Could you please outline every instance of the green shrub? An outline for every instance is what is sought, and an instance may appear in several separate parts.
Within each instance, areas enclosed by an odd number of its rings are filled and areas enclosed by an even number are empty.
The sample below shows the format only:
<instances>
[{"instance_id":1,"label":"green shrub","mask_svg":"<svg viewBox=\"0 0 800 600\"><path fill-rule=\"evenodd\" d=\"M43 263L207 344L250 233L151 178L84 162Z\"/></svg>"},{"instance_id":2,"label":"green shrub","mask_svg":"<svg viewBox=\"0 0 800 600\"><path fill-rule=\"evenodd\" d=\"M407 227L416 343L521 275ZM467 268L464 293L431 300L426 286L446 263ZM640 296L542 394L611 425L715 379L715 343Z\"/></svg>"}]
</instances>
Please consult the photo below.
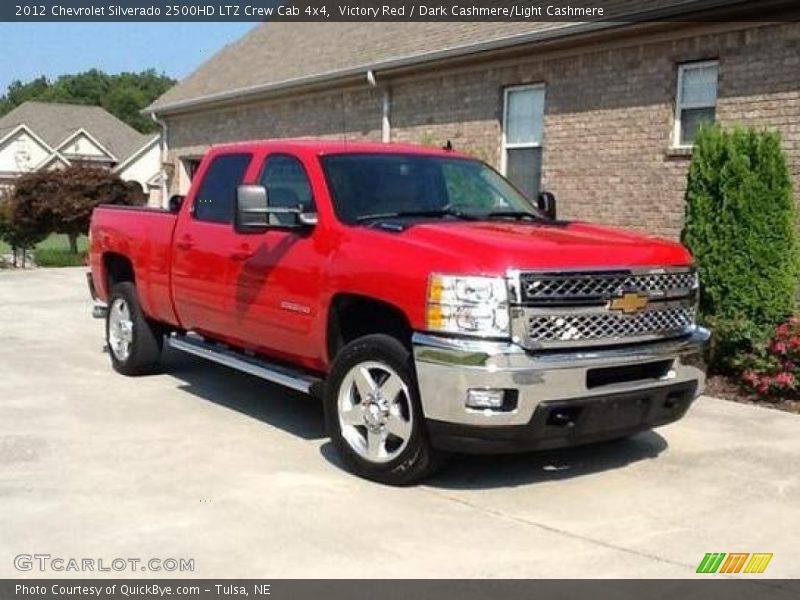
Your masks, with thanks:
<instances>
[{"instance_id":1,"label":"green shrub","mask_svg":"<svg viewBox=\"0 0 800 600\"><path fill-rule=\"evenodd\" d=\"M711 365L723 369L733 369L736 355L767 344L777 324L794 311L800 271L797 210L785 157L777 133L740 129L726 131L715 125L703 127L698 135L688 176L686 195L686 220L681 239L696 257L701 280L700 317L716 331Z\"/></svg>"},{"instance_id":2,"label":"green shrub","mask_svg":"<svg viewBox=\"0 0 800 600\"><path fill-rule=\"evenodd\" d=\"M66 267L81 266L85 265L86 257L86 253L73 253L67 249L45 248L37 248L34 252L34 260L37 266L42 267Z\"/></svg>"}]
</instances>

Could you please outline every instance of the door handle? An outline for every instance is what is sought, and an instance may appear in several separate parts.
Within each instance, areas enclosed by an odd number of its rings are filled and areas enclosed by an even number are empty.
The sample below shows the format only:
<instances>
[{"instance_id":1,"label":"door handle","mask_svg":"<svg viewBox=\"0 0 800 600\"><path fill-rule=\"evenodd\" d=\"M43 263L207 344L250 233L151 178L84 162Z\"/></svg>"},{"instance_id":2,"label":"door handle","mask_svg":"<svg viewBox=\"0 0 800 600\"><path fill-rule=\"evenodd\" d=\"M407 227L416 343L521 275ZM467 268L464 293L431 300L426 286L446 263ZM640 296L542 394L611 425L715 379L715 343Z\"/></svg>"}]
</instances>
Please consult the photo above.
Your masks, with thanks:
<instances>
[{"instance_id":1,"label":"door handle","mask_svg":"<svg viewBox=\"0 0 800 600\"><path fill-rule=\"evenodd\" d=\"M175 242L175 244L178 249L185 250L189 250L194 246L194 242L192 238L188 236L186 236L181 239Z\"/></svg>"},{"instance_id":2,"label":"door handle","mask_svg":"<svg viewBox=\"0 0 800 600\"><path fill-rule=\"evenodd\" d=\"M240 249L234 251L229 255L232 260L239 261L243 261L247 260L253 256L254 252L248 244L244 244L238 248Z\"/></svg>"}]
</instances>

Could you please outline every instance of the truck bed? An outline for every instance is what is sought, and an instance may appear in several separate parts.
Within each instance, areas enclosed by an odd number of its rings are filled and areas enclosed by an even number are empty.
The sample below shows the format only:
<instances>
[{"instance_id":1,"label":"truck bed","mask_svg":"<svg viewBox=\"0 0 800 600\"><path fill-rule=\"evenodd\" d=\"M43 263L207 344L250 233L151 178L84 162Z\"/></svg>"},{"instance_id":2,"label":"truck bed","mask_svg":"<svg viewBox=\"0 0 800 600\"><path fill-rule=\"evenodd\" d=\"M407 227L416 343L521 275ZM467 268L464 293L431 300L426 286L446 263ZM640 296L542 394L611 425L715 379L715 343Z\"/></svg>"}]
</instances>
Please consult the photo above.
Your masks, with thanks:
<instances>
[{"instance_id":1,"label":"truck bed","mask_svg":"<svg viewBox=\"0 0 800 600\"><path fill-rule=\"evenodd\" d=\"M91 220L89 256L93 279L100 299L107 300L109 293L106 269L108 261L117 256L132 263L137 288L143 310L152 318L174 325L179 324L172 303L170 289L170 267L173 233L178 216L166 210L156 208L101 205L95 209Z\"/></svg>"}]
</instances>

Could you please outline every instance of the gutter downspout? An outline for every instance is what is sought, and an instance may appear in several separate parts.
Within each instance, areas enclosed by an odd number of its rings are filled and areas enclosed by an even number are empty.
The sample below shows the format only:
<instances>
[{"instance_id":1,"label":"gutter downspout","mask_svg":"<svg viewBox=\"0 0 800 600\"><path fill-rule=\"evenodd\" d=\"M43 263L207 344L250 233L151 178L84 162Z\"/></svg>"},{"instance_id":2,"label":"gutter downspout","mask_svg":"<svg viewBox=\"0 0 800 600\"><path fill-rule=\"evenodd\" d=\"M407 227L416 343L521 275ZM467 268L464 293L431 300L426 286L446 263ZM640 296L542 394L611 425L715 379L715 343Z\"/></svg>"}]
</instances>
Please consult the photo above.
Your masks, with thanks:
<instances>
[{"instance_id":1,"label":"gutter downspout","mask_svg":"<svg viewBox=\"0 0 800 600\"><path fill-rule=\"evenodd\" d=\"M152 111L151 118L162 128L162 133L160 141L160 168L161 190L161 208L168 208L169 203L167 181L166 170L164 167L165 161L168 155L168 127L166 122L157 118L156 113Z\"/></svg>"},{"instance_id":2,"label":"gutter downspout","mask_svg":"<svg viewBox=\"0 0 800 600\"><path fill-rule=\"evenodd\" d=\"M383 89L382 114L382 143L391 143L391 90L387 85Z\"/></svg>"},{"instance_id":3,"label":"gutter downspout","mask_svg":"<svg viewBox=\"0 0 800 600\"><path fill-rule=\"evenodd\" d=\"M391 89L388 85L380 86L382 90L382 106L381 129L381 137L383 143L390 143L391 139ZM368 84L372 87L379 87L377 83L374 71L370 69L366 73L366 77Z\"/></svg>"}]
</instances>

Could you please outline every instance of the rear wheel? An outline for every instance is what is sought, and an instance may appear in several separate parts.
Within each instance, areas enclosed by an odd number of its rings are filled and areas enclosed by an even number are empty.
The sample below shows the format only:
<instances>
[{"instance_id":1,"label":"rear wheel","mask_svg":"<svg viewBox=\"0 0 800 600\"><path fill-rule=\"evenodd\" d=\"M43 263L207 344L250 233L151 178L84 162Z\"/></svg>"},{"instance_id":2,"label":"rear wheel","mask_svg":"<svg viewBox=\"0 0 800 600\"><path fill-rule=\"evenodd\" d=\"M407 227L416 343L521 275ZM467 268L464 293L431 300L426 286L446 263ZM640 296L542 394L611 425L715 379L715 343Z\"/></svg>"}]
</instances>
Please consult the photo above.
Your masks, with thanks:
<instances>
[{"instance_id":1,"label":"rear wheel","mask_svg":"<svg viewBox=\"0 0 800 600\"><path fill-rule=\"evenodd\" d=\"M432 473L440 463L439 456L431 447L427 438L410 352L397 340L387 335L377 334L357 339L346 346L336 359L326 386L325 401L326 426L333 443L348 469L360 476L391 485L405 485L413 483Z\"/></svg>"},{"instance_id":2,"label":"rear wheel","mask_svg":"<svg viewBox=\"0 0 800 600\"><path fill-rule=\"evenodd\" d=\"M163 332L159 326L145 317L139 305L135 287L132 283L126 282L115 285L111 291L106 319L106 340L113 367L116 371L129 376L148 374L157 371L163 343Z\"/></svg>"}]
</instances>

